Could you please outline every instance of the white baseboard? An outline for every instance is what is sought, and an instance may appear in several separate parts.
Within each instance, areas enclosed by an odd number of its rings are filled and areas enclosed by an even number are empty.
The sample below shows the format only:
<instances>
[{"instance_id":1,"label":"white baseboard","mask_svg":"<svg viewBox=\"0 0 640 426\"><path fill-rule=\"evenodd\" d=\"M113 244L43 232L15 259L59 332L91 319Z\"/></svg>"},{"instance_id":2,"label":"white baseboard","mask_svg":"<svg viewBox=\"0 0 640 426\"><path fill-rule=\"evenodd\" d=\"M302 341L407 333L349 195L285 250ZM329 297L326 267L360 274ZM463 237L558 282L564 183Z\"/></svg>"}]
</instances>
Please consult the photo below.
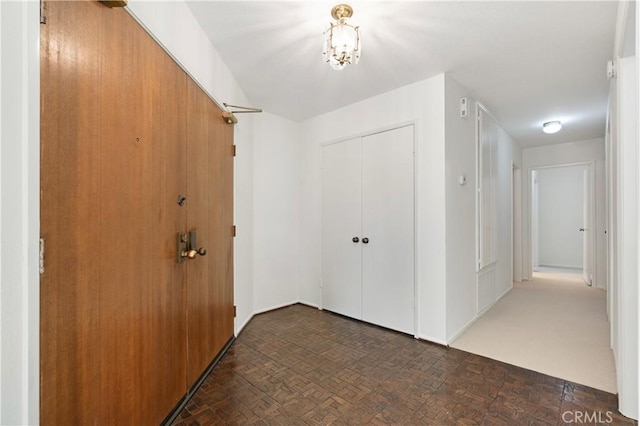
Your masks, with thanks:
<instances>
[{"instance_id":1,"label":"white baseboard","mask_svg":"<svg viewBox=\"0 0 640 426\"><path fill-rule=\"evenodd\" d=\"M251 314L242 324L241 326L237 327L235 335L237 337L240 333L253 318L255 314Z\"/></svg>"},{"instance_id":2,"label":"white baseboard","mask_svg":"<svg viewBox=\"0 0 640 426\"><path fill-rule=\"evenodd\" d=\"M297 301L292 301L276 305L266 308L254 311L252 315L256 315L267 312L286 307L299 303L299 301L295 300Z\"/></svg>"},{"instance_id":3,"label":"white baseboard","mask_svg":"<svg viewBox=\"0 0 640 426\"><path fill-rule=\"evenodd\" d=\"M309 307L315 308L320 310L320 308L318 304L313 303L305 301L299 300L301 301L295 302Z\"/></svg>"},{"instance_id":4,"label":"white baseboard","mask_svg":"<svg viewBox=\"0 0 640 426\"><path fill-rule=\"evenodd\" d=\"M482 311L480 312L451 337L445 345L449 345L459 337L466 331L480 318L508 293L514 288L512 283L501 295L497 297L495 301L493 302Z\"/></svg>"}]
</instances>

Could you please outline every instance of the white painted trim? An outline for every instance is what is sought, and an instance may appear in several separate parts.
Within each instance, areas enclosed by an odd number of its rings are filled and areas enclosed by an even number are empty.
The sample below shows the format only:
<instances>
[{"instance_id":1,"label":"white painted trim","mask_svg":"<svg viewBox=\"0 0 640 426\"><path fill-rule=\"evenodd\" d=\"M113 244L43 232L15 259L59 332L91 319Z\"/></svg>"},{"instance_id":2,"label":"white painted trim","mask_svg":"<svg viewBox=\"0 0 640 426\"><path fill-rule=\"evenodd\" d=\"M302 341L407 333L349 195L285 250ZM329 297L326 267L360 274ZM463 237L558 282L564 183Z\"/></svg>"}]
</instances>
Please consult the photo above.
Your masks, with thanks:
<instances>
[{"instance_id":1,"label":"white painted trim","mask_svg":"<svg viewBox=\"0 0 640 426\"><path fill-rule=\"evenodd\" d=\"M264 313L294 305L301 304L313 308L320 309L318 306L312 303L300 300L298 301L275 306L270 308L263 309L253 312L237 329L235 335L238 336L241 332L250 322L255 316Z\"/></svg>"},{"instance_id":2,"label":"white painted trim","mask_svg":"<svg viewBox=\"0 0 640 426\"><path fill-rule=\"evenodd\" d=\"M626 29L627 23L627 19L629 11L629 1L622 0L618 2L618 7L616 21L616 29L614 37L614 56L619 57L623 56L624 49ZM616 67L618 64L616 60ZM636 31L637 34L637 28Z\"/></svg>"},{"instance_id":3,"label":"white painted trim","mask_svg":"<svg viewBox=\"0 0 640 426\"><path fill-rule=\"evenodd\" d=\"M276 305L266 308L254 311L252 315L253 316L267 312L268 312L293 305L300 303L298 300L294 300L296 301L292 301Z\"/></svg>"},{"instance_id":4,"label":"white painted trim","mask_svg":"<svg viewBox=\"0 0 640 426\"><path fill-rule=\"evenodd\" d=\"M240 335L241 331L245 328L254 317L256 315L252 314L242 323L240 327L237 328L236 333L235 332L236 337Z\"/></svg>"},{"instance_id":5,"label":"white painted trim","mask_svg":"<svg viewBox=\"0 0 640 426\"><path fill-rule=\"evenodd\" d=\"M637 145L638 139L637 128L638 98L636 98L638 82L637 71L635 67L637 58L624 58L619 61L620 67L618 77L618 110L617 118L619 147L618 156L618 177L617 186L619 195L618 204L617 254L618 278L617 316L618 314L617 368L619 399L619 411L626 416L638 420L639 412L639 402L638 339L638 287L639 275L637 259L639 254L637 234L640 217L638 206L640 194L638 166L637 158L639 154Z\"/></svg>"},{"instance_id":6,"label":"white painted trim","mask_svg":"<svg viewBox=\"0 0 640 426\"><path fill-rule=\"evenodd\" d=\"M3 39L11 38L14 42L0 46L0 60L2 64L2 83L5 88L0 98L2 122L2 167L4 187L0 187L1 199L5 200L0 210L4 256L0 279L2 326L2 339L0 349L0 363L3 373L0 388L0 424L39 424L39 287L38 248L39 242L39 166L40 59L39 54L39 3L35 1L20 2L0 2ZM5 203L9 198L12 202L10 206ZM12 184L6 183L10 175Z\"/></svg>"},{"instance_id":7,"label":"white painted trim","mask_svg":"<svg viewBox=\"0 0 640 426\"><path fill-rule=\"evenodd\" d=\"M527 257L523 256L523 267L527 266L523 272L523 278L527 280L531 280L533 275L533 252L532 248L533 238L532 215L532 194L531 190L532 180L532 172L538 170L578 166L587 166L589 171L589 187L587 196L590 198L589 204L590 214L590 218L588 226L592 231L588 243L589 245L591 272L593 279L593 286L596 287L598 262L596 226L596 186L595 182L596 174L596 160L573 162L559 164L541 165L530 166L527 170L526 182L524 182L526 199L526 208L523 212L526 220L522 222L527 224L526 231L528 235L528 250L524 251L529 255ZM555 266L571 268L575 268L575 266L547 265L545 266ZM523 202L525 201L525 197L523 196Z\"/></svg>"},{"instance_id":8,"label":"white painted trim","mask_svg":"<svg viewBox=\"0 0 640 426\"><path fill-rule=\"evenodd\" d=\"M301 300L296 303L301 304L309 307L319 309L317 310L322 310L318 305L313 303Z\"/></svg>"},{"instance_id":9,"label":"white painted trim","mask_svg":"<svg viewBox=\"0 0 640 426\"><path fill-rule=\"evenodd\" d=\"M522 239L522 233L523 229L522 222L522 168L512 162L511 186L512 206L511 214L512 230L513 235L511 240L512 248L511 253L512 281L522 281L523 260Z\"/></svg>"}]
</instances>

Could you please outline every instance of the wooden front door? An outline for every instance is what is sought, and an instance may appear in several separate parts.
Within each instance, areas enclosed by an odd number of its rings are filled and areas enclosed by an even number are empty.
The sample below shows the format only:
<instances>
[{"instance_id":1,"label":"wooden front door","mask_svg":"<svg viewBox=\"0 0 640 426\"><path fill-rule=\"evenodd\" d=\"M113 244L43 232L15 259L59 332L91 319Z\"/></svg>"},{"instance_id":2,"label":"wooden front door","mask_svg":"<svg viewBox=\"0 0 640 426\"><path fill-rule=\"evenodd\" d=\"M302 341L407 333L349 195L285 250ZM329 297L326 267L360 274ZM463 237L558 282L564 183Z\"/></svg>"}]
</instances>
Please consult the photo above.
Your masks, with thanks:
<instances>
[{"instance_id":1,"label":"wooden front door","mask_svg":"<svg viewBox=\"0 0 640 426\"><path fill-rule=\"evenodd\" d=\"M187 375L189 384L193 384L225 345L234 332L233 291L233 226L233 159L232 128L220 118L221 112L192 80L187 82L187 162L189 172L187 178L187 195L189 232L196 232L198 246L207 249L207 255L188 262L187 309L188 313L188 362Z\"/></svg>"},{"instance_id":2,"label":"wooden front door","mask_svg":"<svg viewBox=\"0 0 640 426\"><path fill-rule=\"evenodd\" d=\"M231 239L232 219L232 129L225 126L215 105L123 9L110 9L93 0L47 3L47 24L41 27L41 230L46 249L45 270L41 278L41 424L157 424L167 415L202 371L193 369L209 363L233 334ZM198 229L198 238L209 250L206 256L177 263L177 233ZM209 138L192 135L187 126L201 127L199 120L217 120L223 128ZM209 107L208 117L188 118L194 96ZM223 344L209 345L201 355L191 347L204 337ZM189 300L208 291L213 296L199 300L200 314ZM189 358L203 359L192 369ZM222 280L218 278L220 267L226 271ZM227 148L226 158L216 158ZM179 196L186 196L186 202L178 203ZM206 150L208 155L195 157Z\"/></svg>"}]
</instances>

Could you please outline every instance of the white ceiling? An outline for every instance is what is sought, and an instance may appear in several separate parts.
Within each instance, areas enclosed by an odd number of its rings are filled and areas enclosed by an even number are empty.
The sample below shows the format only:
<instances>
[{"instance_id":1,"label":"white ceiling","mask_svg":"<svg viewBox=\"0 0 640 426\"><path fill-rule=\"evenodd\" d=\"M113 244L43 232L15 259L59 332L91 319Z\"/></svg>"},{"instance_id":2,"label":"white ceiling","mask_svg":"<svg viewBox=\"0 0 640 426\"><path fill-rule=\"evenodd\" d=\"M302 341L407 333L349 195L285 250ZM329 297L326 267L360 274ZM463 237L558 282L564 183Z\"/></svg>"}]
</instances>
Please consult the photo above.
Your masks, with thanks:
<instances>
[{"instance_id":1,"label":"white ceiling","mask_svg":"<svg viewBox=\"0 0 640 426\"><path fill-rule=\"evenodd\" d=\"M605 64L613 55L617 3L613 1L507 1L351 1L354 11L352 21L362 28L362 56L359 64L337 72L322 60L322 33L331 20L330 9L339 1L186 1L254 106L293 120L300 121L402 86L445 72L469 90L470 95L483 103L496 117L502 127L524 147L604 137L608 87ZM541 130L542 122L559 118L563 123L563 130L555 135L545 135Z\"/></svg>"}]
</instances>

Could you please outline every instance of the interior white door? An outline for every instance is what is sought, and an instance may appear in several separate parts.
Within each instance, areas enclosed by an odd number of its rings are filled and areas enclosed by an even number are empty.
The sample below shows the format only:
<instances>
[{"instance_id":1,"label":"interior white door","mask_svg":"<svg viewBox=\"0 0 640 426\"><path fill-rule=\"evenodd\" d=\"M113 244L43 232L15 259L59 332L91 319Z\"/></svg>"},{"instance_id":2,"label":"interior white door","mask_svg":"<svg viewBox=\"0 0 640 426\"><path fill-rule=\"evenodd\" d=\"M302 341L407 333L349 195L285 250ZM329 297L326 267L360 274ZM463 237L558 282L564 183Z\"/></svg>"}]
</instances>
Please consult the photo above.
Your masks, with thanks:
<instances>
[{"instance_id":1,"label":"interior white door","mask_svg":"<svg viewBox=\"0 0 640 426\"><path fill-rule=\"evenodd\" d=\"M413 125L362 137L362 249L363 253L362 274L363 291L362 306L362 320L414 335L414 305L415 301L414 258L414 145Z\"/></svg>"},{"instance_id":2,"label":"interior white door","mask_svg":"<svg viewBox=\"0 0 640 426\"><path fill-rule=\"evenodd\" d=\"M361 138L357 138L322 147L322 214L322 308L357 319L362 319L361 234L362 225L361 198L361 173L362 169ZM359 242L353 242L354 237Z\"/></svg>"}]
</instances>

